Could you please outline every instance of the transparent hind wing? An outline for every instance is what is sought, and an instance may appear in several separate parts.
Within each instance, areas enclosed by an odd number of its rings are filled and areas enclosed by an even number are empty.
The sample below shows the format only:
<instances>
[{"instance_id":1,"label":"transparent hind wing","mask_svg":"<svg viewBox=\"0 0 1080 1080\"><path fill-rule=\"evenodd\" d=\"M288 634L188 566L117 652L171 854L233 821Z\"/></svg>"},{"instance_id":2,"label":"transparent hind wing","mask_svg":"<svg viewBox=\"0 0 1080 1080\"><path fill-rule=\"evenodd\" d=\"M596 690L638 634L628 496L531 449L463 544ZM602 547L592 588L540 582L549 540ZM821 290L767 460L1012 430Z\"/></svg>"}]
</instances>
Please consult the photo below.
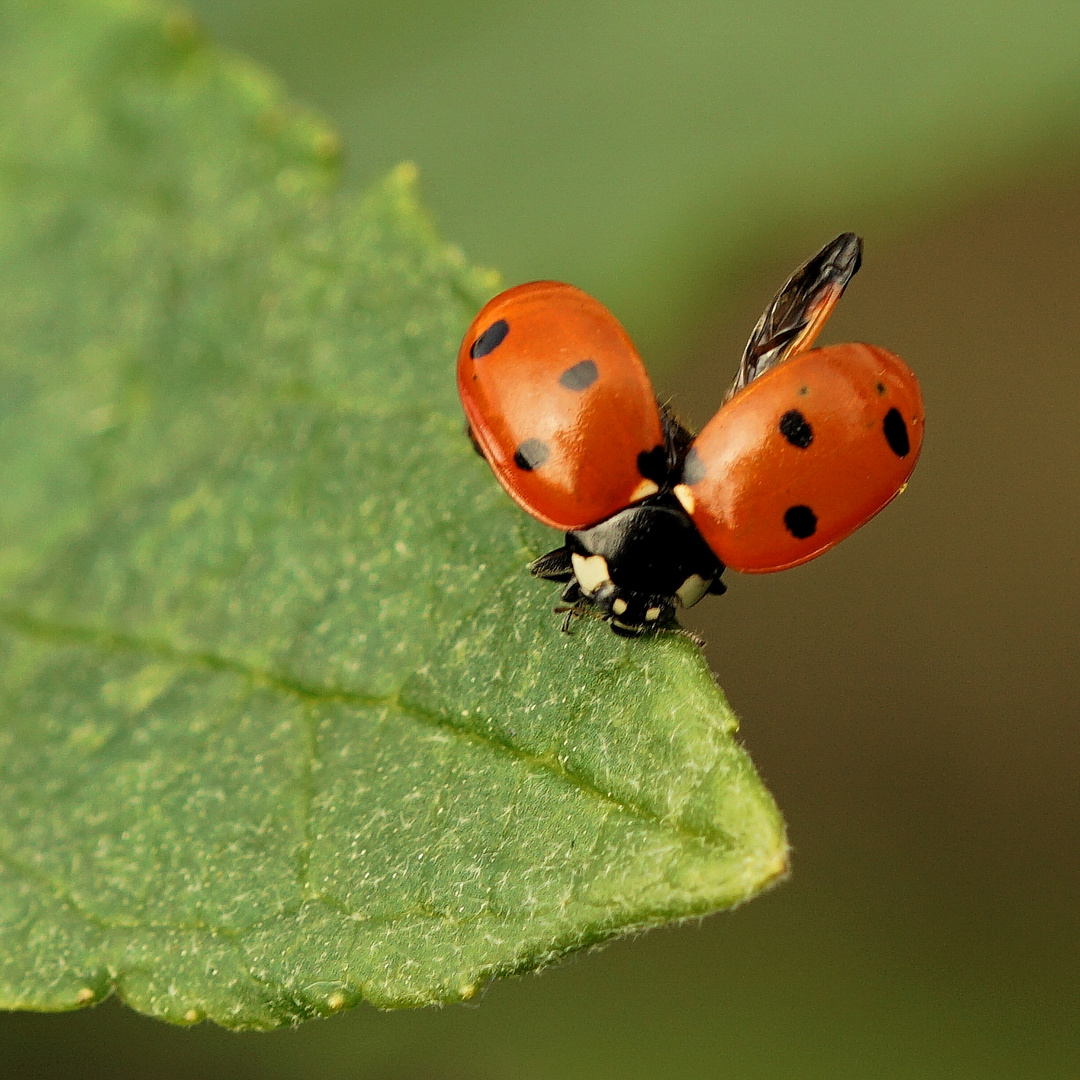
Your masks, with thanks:
<instances>
[{"instance_id":1,"label":"transparent hind wing","mask_svg":"<svg viewBox=\"0 0 1080 1080\"><path fill-rule=\"evenodd\" d=\"M842 233L795 271L778 293L757 324L748 341L736 376L725 397L725 401L766 371L787 359L810 348L848 284L861 265L862 240L853 233Z\"/></svg>"}]
</instances>

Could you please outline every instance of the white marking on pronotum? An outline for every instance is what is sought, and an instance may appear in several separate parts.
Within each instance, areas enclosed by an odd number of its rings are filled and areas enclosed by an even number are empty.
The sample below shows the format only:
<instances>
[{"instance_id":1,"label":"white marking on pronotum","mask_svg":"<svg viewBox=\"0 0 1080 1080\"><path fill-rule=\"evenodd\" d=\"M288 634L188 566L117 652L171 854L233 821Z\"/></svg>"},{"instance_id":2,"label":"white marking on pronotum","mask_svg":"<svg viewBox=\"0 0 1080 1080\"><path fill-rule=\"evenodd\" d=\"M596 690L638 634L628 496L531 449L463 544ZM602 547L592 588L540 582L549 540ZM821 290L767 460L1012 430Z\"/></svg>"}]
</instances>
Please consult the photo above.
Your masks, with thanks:
<instances>
[{"instance_id":1,"label":"white marking on pronotum","mask_svg":"<svg viewBox=\"0 0 1080 1080\"><path fill-rule=\"evenodd\" d=\"M659 617L662 610L658 607L651 607L646 610L645 617L646 621L656 621Z\"/></svg>"},{"instance_id":2,"label":"white marking on pronotum","mask_svg":"<svg viewBox=\"0 0 1080 1080\"><path fill-rule=\"evenodd\" d=\"M630 502L635 502L657 493L660 487L653 481L648 479L642 479L635 488L630 497Z\"/></svg>"},{"instance_id":3,"label":"white marking on pronotum","mask_svg":"<svg viewBox=\"0 0 1080 1080\"><path fill-rule=\"evenodd\" d=\"M697 574L691 574L683 583L677 591L676 595L681 605L686 608L692 607L707 593L712 583Z\"/></svg>"},{"instance_id":4,"label":"white marking on pronotum","mask_svg":"<svg viewBox=\"0 0 1080 1080\"><path fill-rule=\"evenodd\" d=\"M612 607L613 612L617 615L622 615L627 611L628 605L625 599L619 598L614 600Z\"/></svg>"},{"instance_id":5,"label":"white marking on pronotum","mask_svg":"<svg viewBox=\"0 0 1080 1080\"><path fill-rule=\"evenodd\" d=\"M600 555L585 557L574 552L571 557L573 567L577 581L583 592L589 595L594 595L601 586L610 581L610 574L606 560Z\"/></svg>"},{"instance_id":6,"label":"white marking on pronotum","mask_svg":"<svg viewBox=\"0 0 1080 1080\"><path fill-rule=\"evenodd\" d=\"M688 514L692 515L696 505L694 496L689 486L684 484L678 484L673 488L673 492L681 504Z\"/></svg>"}]
</instances>

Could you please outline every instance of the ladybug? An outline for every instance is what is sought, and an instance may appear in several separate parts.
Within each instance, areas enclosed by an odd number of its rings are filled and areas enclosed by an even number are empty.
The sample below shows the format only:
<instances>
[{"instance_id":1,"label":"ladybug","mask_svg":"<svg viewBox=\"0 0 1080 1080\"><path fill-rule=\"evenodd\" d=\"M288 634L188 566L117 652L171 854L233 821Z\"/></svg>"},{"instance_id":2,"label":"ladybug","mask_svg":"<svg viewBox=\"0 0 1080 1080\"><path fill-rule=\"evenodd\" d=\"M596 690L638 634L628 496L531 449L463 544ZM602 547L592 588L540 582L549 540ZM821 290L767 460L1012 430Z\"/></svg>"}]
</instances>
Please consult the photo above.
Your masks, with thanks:
<instances>
[{"instance_id":1,"label":"ladybug","mask_svg":"<svg viewBox=\"0 0 1080 1080\"><path fill-rule=\"evenodd\" d=\"M770 304L750 337L733 383L717 413L695 437L657 400L641 360L623 327L600 302L569 284L541 280L508 289L484 306L465 334L457 360L458 385L471 439L509 495L530 515L565 532L565 544L531 563L532 574L564 583L564 631L576 614L596 613L620 636L636 637L674 622L678 609L725 590L721 577L726 567L753 574L794 567L823 553L874 516L904 488L921 450L925 414L917 379L900 358L876 345L844 344L812 349L811 345L861 262L861 239L845 232L797 269Z\"/></svg>"}]
</instances>

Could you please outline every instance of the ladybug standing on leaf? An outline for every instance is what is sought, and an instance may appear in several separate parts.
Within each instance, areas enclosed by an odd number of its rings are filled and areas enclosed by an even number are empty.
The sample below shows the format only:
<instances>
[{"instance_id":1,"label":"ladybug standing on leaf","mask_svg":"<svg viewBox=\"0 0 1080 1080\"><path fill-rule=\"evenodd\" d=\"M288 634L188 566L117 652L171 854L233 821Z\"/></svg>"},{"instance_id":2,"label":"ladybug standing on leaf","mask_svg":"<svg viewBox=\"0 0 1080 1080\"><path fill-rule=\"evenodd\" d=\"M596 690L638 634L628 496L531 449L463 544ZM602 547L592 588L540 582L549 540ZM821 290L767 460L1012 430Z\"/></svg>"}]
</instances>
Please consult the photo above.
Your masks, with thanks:
<instances>
[{"instance_id":1,"label":"ladybug standing on leaf","mask_svg":"<svg viewBox=\"0 0 1080 1080\"><path fill-rule=\"evenodd\" d=\"M866 343L810 348L861 261L861 240L845 232L793 273L756 325L725 401L699 434L693 436L657 399L640 358L622 326L600 302L568 284L544 281L512 287L486 304L466 332L458 357L458 384L472 439L509 495L534 518L566 532L566 544L533 562L532 574L564 583L565 631L576 614L595 613L622 636L635 637L665 625L708 593L722 593L724 568L756 574L793 567L823 553L874 516L904 488L920 453L925 415L917 379L899 356Z\"/></svg>"}]
</instances>

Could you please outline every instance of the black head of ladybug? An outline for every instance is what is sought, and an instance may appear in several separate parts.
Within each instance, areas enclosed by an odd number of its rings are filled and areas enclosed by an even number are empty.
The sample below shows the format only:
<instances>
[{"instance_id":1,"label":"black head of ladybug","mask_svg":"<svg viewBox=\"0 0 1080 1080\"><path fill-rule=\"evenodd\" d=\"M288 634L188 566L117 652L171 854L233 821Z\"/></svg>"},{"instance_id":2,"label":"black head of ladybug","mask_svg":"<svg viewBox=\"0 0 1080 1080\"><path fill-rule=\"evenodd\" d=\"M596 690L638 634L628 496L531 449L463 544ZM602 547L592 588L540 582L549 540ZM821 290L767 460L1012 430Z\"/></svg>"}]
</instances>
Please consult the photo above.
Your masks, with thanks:
<instances>
[{"instance_id":1,"label":"black head of ladybug","mask_svg":"<svg viewBox=\"0 0 1080 1080\"><path fill-rule=\"evenodd\" d=\"M567 620L590 609L600 616L621 636L636 637L673 621L678 607L693 607L705 594L725 591L720 579L724 566L710 550L677 500L666 492L634 504L589 528L567 532L565 545L536 561L531 570L538 576L568 582L562 598L568 603Z\"/></svg>"}]
</instances>

